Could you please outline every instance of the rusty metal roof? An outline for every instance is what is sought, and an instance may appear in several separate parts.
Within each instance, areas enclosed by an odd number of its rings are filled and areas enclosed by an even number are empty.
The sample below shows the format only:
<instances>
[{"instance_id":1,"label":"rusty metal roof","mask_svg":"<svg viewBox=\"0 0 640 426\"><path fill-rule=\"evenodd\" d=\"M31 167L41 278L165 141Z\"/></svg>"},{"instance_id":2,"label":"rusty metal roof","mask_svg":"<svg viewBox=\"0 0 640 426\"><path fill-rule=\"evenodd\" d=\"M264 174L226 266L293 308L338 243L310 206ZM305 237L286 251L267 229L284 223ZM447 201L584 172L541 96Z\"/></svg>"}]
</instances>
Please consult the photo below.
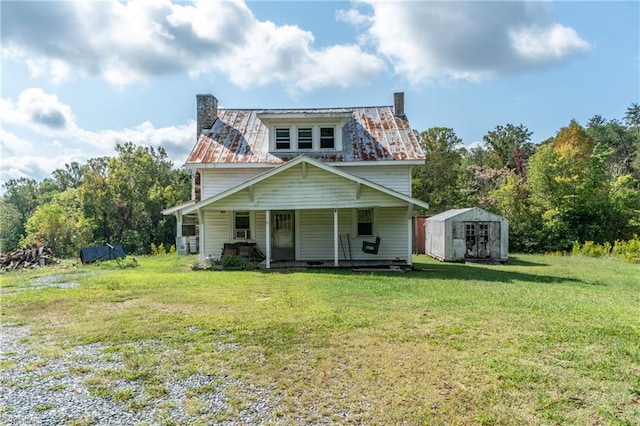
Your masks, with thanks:
<instances>
[{"instance_id":1,"label":"rusty metal roof","mask_svg":"<svg viewBox=\"0 0 640 426\"><path fill-rule=\"evenodd\" d=\"M396 117L392 106L373 107L305 109L287 110L265 109L219 109L217 119L210 130L204 130L186 161L185 165L208 164L282 164L303 154L316 160L329 163L372 161L424 161L425 157L417 139L406 118ZM341 151L269 152L268 127L257 116L267 114L299 116L329 115L351 113L343 128Z\"/></svg>"}]
</instances>

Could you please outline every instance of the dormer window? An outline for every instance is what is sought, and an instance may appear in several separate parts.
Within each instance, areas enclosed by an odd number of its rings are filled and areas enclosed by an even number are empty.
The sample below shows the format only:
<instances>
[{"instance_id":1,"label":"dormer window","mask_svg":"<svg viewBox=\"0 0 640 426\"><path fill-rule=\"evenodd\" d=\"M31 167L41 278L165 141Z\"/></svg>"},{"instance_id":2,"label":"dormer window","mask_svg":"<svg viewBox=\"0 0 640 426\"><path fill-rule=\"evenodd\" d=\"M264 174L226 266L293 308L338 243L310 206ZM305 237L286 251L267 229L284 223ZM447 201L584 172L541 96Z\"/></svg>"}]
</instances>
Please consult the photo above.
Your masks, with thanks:
<instances>
[{"instance_id":1,"label":"dormer window","mask_svg":"<svg viewBox=\"0 0 640 426\"><path fill-rule=\"evenodd\" d=\"M335 149L335 129L332 127L320 127L320 149Z\"/></svg>"},{"instance_id":2,"label":"dormer window","mask_svg":"<svg viewBox=\"0 0 640 426\"><path fill-rule=\"evenodd\" d=\"M290 150L291 147L290 128L275 128L276 138L276 150Z\"/></svg>"},{"instance_id":3,"label":"dormer window","mask_svg":"<svg viewBox=\"0 0 640 426\"><path fill-rule=\"evenodd\" d=\"M352 111L340 109L325 111L272 111L258 113L258 118L268 127L269 148L270 152L293 152L300 151L304 152L315 151L342 151L342 128L352 116Z\"/></svg>"},{"instance_id":4,"label":"dormer window","mask_svg":"<svg viewBox=\"0 0 640 426\"><path fill-rule=\"evenodd\" d=\"M309 127L308 128L304 127L305 128L298 128L298 139L297 137L298 145L298 150L311 150L313 147L313 128Z\"/></svg>"}]
</instances>

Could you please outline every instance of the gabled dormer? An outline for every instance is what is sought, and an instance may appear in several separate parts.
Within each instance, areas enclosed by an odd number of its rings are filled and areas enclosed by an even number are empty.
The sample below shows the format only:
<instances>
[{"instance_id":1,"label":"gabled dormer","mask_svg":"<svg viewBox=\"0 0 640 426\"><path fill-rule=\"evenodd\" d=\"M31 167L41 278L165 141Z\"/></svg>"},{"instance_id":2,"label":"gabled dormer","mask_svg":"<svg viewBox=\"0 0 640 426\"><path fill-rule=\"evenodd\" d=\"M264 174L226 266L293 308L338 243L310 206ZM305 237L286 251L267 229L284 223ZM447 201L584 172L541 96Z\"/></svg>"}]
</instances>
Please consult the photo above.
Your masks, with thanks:
<instances>
[{"instance_id":1,"label":"gabled dormer","mask_svg":"<svg viewBox=\"0 0 640 426\"><path fill-rule=\"evenodd\" d=\"M294 111L278 111L258 112L257 117L268 128L269 152L274 153L283 153L294 152L302 154L317 152L330 152L343 151L343 127L352 117L353 112L349 110L341 111L320 111L316 112L310 111Z\"/></svg>"}]
</instances>

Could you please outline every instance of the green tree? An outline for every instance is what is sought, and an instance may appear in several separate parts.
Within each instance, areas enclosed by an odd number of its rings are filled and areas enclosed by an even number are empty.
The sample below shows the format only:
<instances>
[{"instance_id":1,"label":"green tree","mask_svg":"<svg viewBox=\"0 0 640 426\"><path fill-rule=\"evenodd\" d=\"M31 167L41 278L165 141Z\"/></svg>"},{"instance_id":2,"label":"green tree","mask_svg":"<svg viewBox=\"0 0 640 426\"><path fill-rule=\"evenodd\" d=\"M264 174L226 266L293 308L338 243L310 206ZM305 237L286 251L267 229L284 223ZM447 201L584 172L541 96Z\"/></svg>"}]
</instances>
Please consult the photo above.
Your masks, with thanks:
<instances>
[{"instance_id":1,"label":"green tree","mask_svg":"<svg viewBox=\"0 0 640 426\"><path fill-rule=\"evenodd\" d=\"M413 177L413 195L429 203L430 207L430 213L434 214L457 206L458 202L457 178L464 149L461 145L462 141L451 128L435 127L422 132L419 139L425 154L425 165L414 168Z\"/></svg>"},{"instance_id":2,"label":"green tree","mask_svg":"<svg viewBox=\"0 0 640 426\"><path fill-rule=\"evenodd\" d=\"M608 178L606 164L609 152L600 146L594 147L593 140L577 122L573 121L567 126L561 129L551 143L539 148L529 161L529 170L527 184L530 194L532 211L541 218L543 226L540 233L542 250L567 250L573 242L590 240L601 243L607 240L607 224L610 218L611 210L608 194Z\"/></svg>"},{"instance_id":3,"label":"green tree","mask_svg":"<svg viewBox=\"0 0 640 426\"><path fill-rule=\"evenodd\" d=\"M80 249L90 243L93 237L93 223L84 217L78 189L69 189L56 195L53 200L49 203L38 206L25 224L26 236L22 239L21 244L26 246L34 244L39 245L44 245L51 248L56 256L65 257L77 255Z\"/></svg>"},{"instance_id":4,"label":"green tree","mask_svg":"<svg viewBox=\"0 0 640 426\"><path fill-rule=\"evenodd\" d=\"M39 193L39 186L36 180L22 177L18 179L9 179L3 186L5 189L5 193L4 197L6 201L15 207L21 215L22 222L25 222L37 206L37 201Z\"/></svg>"},{"instance_id":5,"label":"green tree","mask_svg":"<svg viewBox=\"0 0 640 426\"><path fill-rule=\"evenodd\" d=\"M524 125L515 126L509 123L504 126L496 126L494 130L488 132L483 138L483 140L488 150L489 158L489 166L495 169L507 168L513 171L520 176L524 178L525 172L524 167L527 160L533 152L533 145L529 142L532 134Z\"/></svg>"},{"instance_id":6,"label":"green tree","mask_svg":"<svg viewBox=\"0 0 640 426\"><path fill-rule=\"evenodd\" d=\"M190 186L184 172L173 170L172 164L167 158L166 152L162 148L140 147L129 142L115 147L119 156L109 159L107 185L115 210L115 216L111 216L115 225L113 237L122 243L127 252L144 253L149 251L151 243L158 244L162 243L167 244L172 243L175 235L175 218L161 215L161 210L172 205L177 200L189 200Z\"/></svg>"},{"instance_id":7,"label":"green tree","mask_svg":"<svg viewBox=\"0 0 640 426\"><path fill-rule=\"evenodd\" d=\"M610 151L610 155L607 162L610 174L615 177L633 173L633 165L638 156L638 151L634 135L630 129L626 127L618 120L612 120L608 121L597 114L589 120L586 130L589 135L593 140L595 145L601 145L600 149L606 149Z\"/></svg>"},{"instance_id":8,"label":"green tree","mask_svg":"<svg viewBox=\"0 0 640 426\"><path fill-rule=\"evenodd\" d=\"M116 210L113 202L108 180L109 176L108 166L109 162L109 157L99 157L88 160L82 178L80 188L80 194L83 201L84 214L96 224L96 231L94 237L96 243L112 242L111 237L113 230L113 223L115 222Z\"/></svg>"},{"instance_id":9,"label":"green tree","mask_svg":"<svg viewBox=\"0 0 640 426\"><path fill-rule=\"evenodd\" d=\"M21 235L19 234L20 230L24 228L22 225L22 218L20 213L17 208L3 197L4 198L0 198L0 252L5 253L14 250L18 248Z\"/></svg>"},{"instance_id":10,"label":"green tree","mask_svg":"<svg viewBox=\"0 0 640 426\"><path fill-rule=\"evenodd\" d=\"M637 138L640 139L640 104L636 103L632 103L627 109L624 118L626 124L634 130Z\"/></svg>"}]
</instances>

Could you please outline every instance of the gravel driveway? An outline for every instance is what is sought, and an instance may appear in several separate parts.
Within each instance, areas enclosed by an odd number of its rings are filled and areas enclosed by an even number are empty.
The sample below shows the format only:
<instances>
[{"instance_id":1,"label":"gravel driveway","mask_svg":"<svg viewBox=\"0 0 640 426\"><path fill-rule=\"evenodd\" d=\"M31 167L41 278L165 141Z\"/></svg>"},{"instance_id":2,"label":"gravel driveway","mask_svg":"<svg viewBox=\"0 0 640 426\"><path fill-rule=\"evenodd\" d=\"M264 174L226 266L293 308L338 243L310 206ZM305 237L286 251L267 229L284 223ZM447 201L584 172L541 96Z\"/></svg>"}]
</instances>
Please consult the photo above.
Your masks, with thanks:
<instances>
[{"instance_id":1,"label":"gravel driveway","mask_svg":"<svg viewBox=\"0 0 640 426\"><path fill-rule=\"evenodd\" d=\"M145 387L134 380L111 383L115 388L115 395L120 389L126 397L121 401L114 397L114 391L103 397L90 390L86 383L97 371L122 368L123 360L117 353L105 351L105 347L99 344L78 346L60 356L50 357L41 356L22 340L30 335L30 327L7 324L0 324L0 424L9 425L164 425L215 424L226 425L278 423L274 416L274 401L270 390L246 386L241 386L248 400L241 412L230 415L227 389L232 385L241 385L236 380L225 377L206 376L195 374L183 379L168 376L163 384L166 391L161 397L149 395ZM166 350L160 342L138 342L134 345L157 345L157 351Z\"/></svg>"}]
</instances>

